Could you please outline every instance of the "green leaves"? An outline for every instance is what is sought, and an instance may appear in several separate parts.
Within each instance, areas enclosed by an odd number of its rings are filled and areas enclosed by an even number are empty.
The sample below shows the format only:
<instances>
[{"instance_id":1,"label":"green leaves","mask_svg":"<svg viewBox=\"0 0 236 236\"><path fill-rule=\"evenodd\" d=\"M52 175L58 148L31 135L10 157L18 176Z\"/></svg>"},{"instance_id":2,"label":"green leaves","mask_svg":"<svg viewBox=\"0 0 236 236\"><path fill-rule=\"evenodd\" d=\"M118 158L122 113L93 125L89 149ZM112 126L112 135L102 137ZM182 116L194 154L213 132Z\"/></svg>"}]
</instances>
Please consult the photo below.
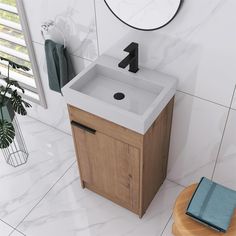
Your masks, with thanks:
<instances>
[{"instance_id":1,"label":"green leaves","mask_svg":"<svg viewBox=\"0 0 236 236\"><path fill-rule=\"evenodd\" d=\"M27 67L14 62L6 58L0 56L0 60L7 61L12 68L15 69L21 69L25 71L29 71L30 69Z\"/></svg>"},{"instance_id":2,"label":"green leaves","mask_svg":"<svg viewBox=\"0 0 236 236\"><path fill-rule=\"evenodd\" d=\"M8 79L10 78L5 78L4 80L7 84L9 86L14 86L15 87L21 90L22 92L23 93L24 93L24 89L22 88L18 82L19 81ZM8 90L9 90L9 88L8 86ZM10 91L6 91L8 92Z\"/></svg>"},{"instance_id":3,"label":"green leaves","mask_svg":"<svg viewBox=\"0 0 236 236\"><path fill-rule=\"evenodd\" d=\"M10 123L4 120L0 120L0 149L6 148L10 146L10 145L13 141L15 136L15 131L13 126L12 123Z\"/></svg>"},{"instance_id":4,"label":"green leaves","mask_svg":"<svg viewBox=\"0 0 236 236\"><path fill-rule=\"evenodd\" d=\"M16 112L21 115L27 115L27 111L26 111L25 107L27 108L31 107L31 105L25 101L23 100L21 96L17 94L17 90L14 90L12 94L10 99L12 104L12 106L15 112Z\"/></svg>"},{"instance_id":5,"label":"green leaves","mask_svg":"<svg viewBox=\"0 0 236 236\"><path fill-rule=\"evenodd\" d=\"M6 102L10 100L10 102L14 111L21 115L26 115L27 113L26 108L31 107L31 106L28 102L24 101L20 95L18 93L19 89L23 94L25 92L18 82L18 81L10 79L9 77L10 76L5 76L0 73L0 79L4 80L6 83L6 85L0 85L0 109L3 109L2 108ZM15 130L12 124L6 120L5 121L3 116L0 119L0 149L6 148L10 146L10 145L13 141L15 136ZM9 75L9 71L10 67L14 69L20 69L24 71L28 71L31 70L27 67L16 63L6 58L0 56L0 60L2 60L8 62L8 75ZM4 113L0 114L1 115Z\"/></svg>"},{"instance_id":6,"label":"green leaves","mask_svg":"<svg viewBox=\"0 0 236 236\"><path fill-rule=\"evenodd\" d=\"M0 85L0 93L1 93L5 91L5 87L2 85Z\"/></svg>"}]
</instances>

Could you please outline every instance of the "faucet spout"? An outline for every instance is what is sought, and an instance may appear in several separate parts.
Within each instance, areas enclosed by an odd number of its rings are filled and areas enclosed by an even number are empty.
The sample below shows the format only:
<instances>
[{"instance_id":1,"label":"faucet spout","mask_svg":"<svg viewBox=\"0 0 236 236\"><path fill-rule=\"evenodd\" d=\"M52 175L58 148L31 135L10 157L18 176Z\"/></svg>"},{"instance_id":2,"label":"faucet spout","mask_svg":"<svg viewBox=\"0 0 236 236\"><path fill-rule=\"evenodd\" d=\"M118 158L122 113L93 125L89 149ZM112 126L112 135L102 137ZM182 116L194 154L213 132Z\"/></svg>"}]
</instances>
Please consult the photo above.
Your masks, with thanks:
<instances>
[{"instance_id":1,"label":"faucet spout","mask_svg":"<svg viewBox=\"0 0 236 236\"><path fill-rule=\"evenodd\" d=\"M134 61L134 57L133 56L129 54L129 55L124 58L118 65L118 66L122 68L126 68L131 62L133 59Z\"/></svg>"},{"instance_id":2,"label":"faucet spout","mask_svg":"<svg viewBox=\"0 0 236 236\"><path fill-rule=\"evenodd\" d=\"M129 71L135 73L139 70L138 65L138 44L133 42L125 48L124 51L129 52L129 55L124 58L118 65L118 66L122 68L126 68L129 64Z\"/></svg>"}]
</instances>

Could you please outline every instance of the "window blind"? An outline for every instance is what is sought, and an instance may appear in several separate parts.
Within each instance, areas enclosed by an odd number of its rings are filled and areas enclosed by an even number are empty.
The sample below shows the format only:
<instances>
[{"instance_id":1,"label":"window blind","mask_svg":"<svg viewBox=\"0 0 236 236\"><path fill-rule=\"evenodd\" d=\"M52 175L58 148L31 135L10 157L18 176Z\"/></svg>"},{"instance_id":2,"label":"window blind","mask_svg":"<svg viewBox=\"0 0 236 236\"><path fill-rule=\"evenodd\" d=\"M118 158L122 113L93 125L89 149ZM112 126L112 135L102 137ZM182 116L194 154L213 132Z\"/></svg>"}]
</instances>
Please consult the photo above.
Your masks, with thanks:
<instances>
[{"instance_id":1,"label":"window blind","mask_svg":"<svg viewBox=\"0 0 236 236\"><path fill-rule=\"evenodd\" d=\"M28 71L24 71L10 68L10 78L18 81L25 90L24 96L30 100L43 105L46 106L39 73L33 49L32 42L30 38L29 32L23 6L21 1L15 0L0 0L0 56L4 57L13 61L19 64L26 66L31 69ZM3 75L7 75L7 63L3 61L0 61L0 70Z\"/></svg>"}]
</instances>

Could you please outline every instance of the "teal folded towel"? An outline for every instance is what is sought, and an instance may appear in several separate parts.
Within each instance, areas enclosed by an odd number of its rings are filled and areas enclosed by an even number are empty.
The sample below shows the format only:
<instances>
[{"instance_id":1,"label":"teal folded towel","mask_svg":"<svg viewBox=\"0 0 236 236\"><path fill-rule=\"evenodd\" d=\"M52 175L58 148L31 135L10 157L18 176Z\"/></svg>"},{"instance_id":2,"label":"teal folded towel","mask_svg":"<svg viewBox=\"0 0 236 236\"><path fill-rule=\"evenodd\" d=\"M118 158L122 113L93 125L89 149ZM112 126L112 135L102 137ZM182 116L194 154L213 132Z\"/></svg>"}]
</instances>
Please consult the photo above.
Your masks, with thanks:
<instances>
[{"instance_id":1,"label":"teal folded towel","mask_svg":"<svg viewBox=\"0 0 236 236\"><path fill-rule=\"evenodd\" d=\"M63 45L56 43L53 41L49 39L45 41L45 50L47 66L49 83L49 87L54 91L62 93L61 92L61 88L69 82L75 75L69 56L66 49Z\"/></svg>"},{"instance_id":2,"label":"teal folded towel","mask_svg":"<svg viewBox=\"0 0 236 236\"><path fill-rule=\"evenodd\" d=\"M213 182L207 178L203 177L200 182L188 206L186 214L198 221L218 231L222 232L226 232L230 224L236 205L236 191L230 189L218 184Z\"/></svg>"}]
</instances>

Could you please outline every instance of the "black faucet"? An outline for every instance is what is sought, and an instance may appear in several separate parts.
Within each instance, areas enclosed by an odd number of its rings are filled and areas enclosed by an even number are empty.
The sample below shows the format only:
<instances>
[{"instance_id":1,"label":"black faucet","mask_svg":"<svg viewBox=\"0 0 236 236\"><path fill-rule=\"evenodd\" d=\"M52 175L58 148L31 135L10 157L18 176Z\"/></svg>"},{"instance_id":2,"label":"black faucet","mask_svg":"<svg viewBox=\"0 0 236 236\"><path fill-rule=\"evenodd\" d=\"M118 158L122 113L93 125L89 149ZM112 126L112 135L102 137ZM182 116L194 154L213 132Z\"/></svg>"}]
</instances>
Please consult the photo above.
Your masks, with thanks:
<instances>
[{"instance_id":1,"label":"black faucet","mask_svg":"<svg viewBox=\"0 0 236 236\"><path fill-rule=\"evenodd\" d=\"M119 67L124 68L126 68L129 64L129 71L135 73L139 70L138 65L138 44L134 42L133 42L125 48L124 51L129 52L129 55L121 61L118 65Z\"/></svg>"}]
</instances>

